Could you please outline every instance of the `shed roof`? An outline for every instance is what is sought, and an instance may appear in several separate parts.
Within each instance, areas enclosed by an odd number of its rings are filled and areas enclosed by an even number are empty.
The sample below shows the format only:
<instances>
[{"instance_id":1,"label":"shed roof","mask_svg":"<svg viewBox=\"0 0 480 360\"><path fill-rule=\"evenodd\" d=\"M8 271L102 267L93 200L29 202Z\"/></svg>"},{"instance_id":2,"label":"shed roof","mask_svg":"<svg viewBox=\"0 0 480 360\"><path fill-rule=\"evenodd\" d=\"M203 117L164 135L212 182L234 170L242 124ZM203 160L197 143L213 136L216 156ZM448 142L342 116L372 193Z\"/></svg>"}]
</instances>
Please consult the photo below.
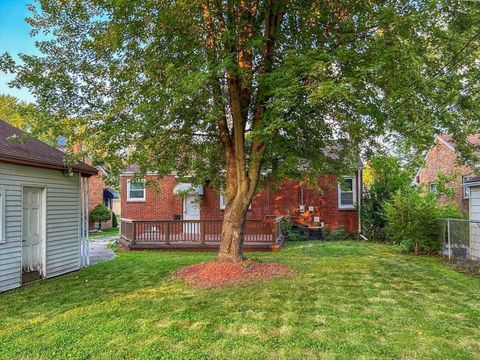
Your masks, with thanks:
<instances>
[{"instance_id":1,"label":"shed roof","mask_svg":"<svg viewBox=\"0 0 480 360\"><path fill-rule=\"evenodd\" d=\"M65 153L41 141L26 135L23 131L1 120L0 121L0 161L31 166L43 168L47 168L63 170L67 170L66 158ZM79 162L70 168L74 171L89 176L98 174L97 169L82 162Z\"/></svg>"}]
</instances>

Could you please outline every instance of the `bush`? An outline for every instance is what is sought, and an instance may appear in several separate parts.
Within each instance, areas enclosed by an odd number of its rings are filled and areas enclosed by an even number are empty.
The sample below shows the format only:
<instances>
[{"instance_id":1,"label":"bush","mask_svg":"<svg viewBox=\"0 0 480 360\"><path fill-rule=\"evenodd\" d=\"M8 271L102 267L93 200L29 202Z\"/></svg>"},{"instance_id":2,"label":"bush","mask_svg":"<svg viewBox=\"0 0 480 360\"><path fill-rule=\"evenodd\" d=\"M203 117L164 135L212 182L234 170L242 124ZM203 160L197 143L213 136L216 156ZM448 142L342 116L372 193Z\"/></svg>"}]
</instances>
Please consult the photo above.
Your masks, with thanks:
<instances>
[{"instance_id":1,"label":"bush","mask_svg":"<svg viewBox=\"0 0 480 360\"><path fill-rule=\"evenodd\" d=\"M285 240L295 242L308 240L308 238L302 233L297 229L295 228L293 223L290 221L286 220L282 222L282 232L285 237Z\"/></svg>"},{"instance_id":2,"label":"bush","mask_svg":"<svg viewBox=\"0 0 480 360\"><path fill-rule=\"evenodd\" d=\"M327 241L337 241L351 239L352 237L353 236L344 230L340 229L328 230L327 228L324 232L324 240Z\"/></svg>"},{"instance_id":3,"label":"bush","mask_svg":"<svg viewBox=\"0 0 480 360\"><path fill-rule=\"evenodd\" d=\"M366 167L365 174L365 180L366 186L362 200L361 214L363 230L368 238L372 240L382 241L386 240L386 236L385 229L387 225L387 218L385 212L385 205L394 195L399 190L410 186L411 176L407 170L403 168L399 160L395 157L383 155L375 155L369 162Z\"/></svg>"},{"instance_id":4,"label":"bush","mask_svg":"<svg viewBox=\"0 0 480 360\"><path fill-rule=\"evenodd\" d=\"M110 220L111 216L110 210L108 208L101 204L99 204L91 211L90 215L90 219L95 222L99 223L99 230L101 230L101 224L102 222Z\"/></svg>"},{"instance_id":5,"label":"bush","mask_svg":"<svg viewBox=\"0 0 480 360\"><path fill-rule=\"evenodd\" d=\"M116 214L112 211L112 227L114 228L118 228L118 219Z\"/></svg>"},{"instance_id":6,"label":"bush","mask_svg":"<svg viewBox=\"0 0 480 360\"><path fill-rule=\"evenodd\" d=\"M399 243L403 251L409 252L413 251L417 254L429 254L438 253L441 248L441 243L439 239L439 224L438 219L444 217L457 218L461 218L462 214L453 204L443 205L439 205L435 194L431 193L422 193L420 189L410 187L396 192L391 201L385 205L385 210L388 223L386 230L387 235L396 243Z\"/></svg>"}]
</instances>

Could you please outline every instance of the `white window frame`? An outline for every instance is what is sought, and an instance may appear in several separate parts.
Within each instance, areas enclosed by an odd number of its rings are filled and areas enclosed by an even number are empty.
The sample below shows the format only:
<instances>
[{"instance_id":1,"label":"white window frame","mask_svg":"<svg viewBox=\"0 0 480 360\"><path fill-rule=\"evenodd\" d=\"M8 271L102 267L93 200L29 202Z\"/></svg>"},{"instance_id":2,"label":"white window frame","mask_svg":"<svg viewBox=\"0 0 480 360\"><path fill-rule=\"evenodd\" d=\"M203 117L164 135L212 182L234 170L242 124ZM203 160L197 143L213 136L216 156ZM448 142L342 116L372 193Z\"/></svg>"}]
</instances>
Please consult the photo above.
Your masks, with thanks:
<instances>
[{"instance_id":1,"label":"white window frame","mask_svg":"<svg viewBox=\"0 0 480 360\"><path fill-rule=\"evenodd\" d=\"M4 189L0 189L0 243L5 243L6 241L6 233L5 229L6 225L6 193Z\"/></svg>"},{"instance_id":2,"label":"white window frame","mask_svg":"<svg viewBox=\"0 0 480 360\"><path fill-rule=\"evenodd\" d=\"M463 199L468 199L470 198L471 188L468 186L464 186L462 190L462 195ZM464 184L470 179L474 176L472 175L464 175L466 176L462 176L462 183Z\"/></svg>"},{"instance_id":3,"label":"white window frame","mask_svg":"<svg viewBox=\"0 0 480 360\"><path fill-rule=\"evenodd\" d=\"M219 197L220 210L225 210L226 204L226 200L224 195L222 194L220 194Z\"/></svg>"},{"instance_id":4,"label":"white window frame","mask_svg":"<svg viewBox=\"0 0 480 360\"><path fill-rule=\"evenodd\" d=\"M430 182L429 185L429 192L436 194L438 193L437 182Z\"/></svg>"},{"instance_id":5,"label":"white window frame","mask_svg":"<svg viewBox=\"0 0 480 360\"><path fill-rule=\"evenodd\" d=\"M225 210L226 204L226 200L224 194L220 194L219 197L220 210ZM249 210L251 210L252 206L251 202L248 209Z\"/></svg>"},{"instance_id":6,"label":"white window frame","mask_svg":"<svg viewBox=\"0 0 480 360\"><path fill-rule=\"evenodd\" d=\"M342 210L349 210L356 209L357 197L357 189L356 180L355 176L344 176L339 180L343 180L350 179L352 182L352 190L353 196L352 200L354 202L350 205L347 205L341 204L341 196L342 192L345 193L349 193L349 192L341 190L341 181L338 182L338 208Z\"/></svg>"},{"instance_id":7,"label":"white window frame","mask_svg":"<svg viewBox=\"0 0 480 360\"><path fill-rule=\"evenodd\" d=\"M143 181L138 181L128 180L127 183L127 201L132 202L145 202L146 200L146 191L145 182ZM144 187L143 192L143 196L142 198L138 198L134 197L135 198L130 197L131 183L131 182L136 183L143 183Z\"/></svg>"}]
</instances>

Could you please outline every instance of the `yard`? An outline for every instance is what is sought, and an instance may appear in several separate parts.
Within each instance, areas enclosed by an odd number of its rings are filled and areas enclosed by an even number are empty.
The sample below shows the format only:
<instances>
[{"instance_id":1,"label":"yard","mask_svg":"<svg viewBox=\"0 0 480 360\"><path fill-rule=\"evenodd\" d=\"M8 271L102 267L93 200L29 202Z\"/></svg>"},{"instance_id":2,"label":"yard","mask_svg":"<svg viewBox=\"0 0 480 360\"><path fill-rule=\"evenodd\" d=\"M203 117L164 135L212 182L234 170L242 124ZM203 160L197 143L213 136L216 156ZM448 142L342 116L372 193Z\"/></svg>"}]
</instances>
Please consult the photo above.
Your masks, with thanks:
<instances>
[{"instance_id":1,"label":"yard","mask_svg":"<svg viewBox=\"0 0 480 360\"><path fill-rule=\"evenodd\" d=\"M111 262L98 264L69 275L45 281L0 295L0 359L195 359L199 358L274 359L295 359L318 358L326 359L375 358L414 359L478 359L480 351L480 280L455 272L436 259L401 254L392 246L356 242L296 243L277 253L250 254L256 259L288 264L297 274L291 278L277 278L267 282L215 289L193 288L171 277L171 273L182 266L212 259L214 254L188 253L157 253L153 252L123 253Z\"/></svg>"}]
</instances>

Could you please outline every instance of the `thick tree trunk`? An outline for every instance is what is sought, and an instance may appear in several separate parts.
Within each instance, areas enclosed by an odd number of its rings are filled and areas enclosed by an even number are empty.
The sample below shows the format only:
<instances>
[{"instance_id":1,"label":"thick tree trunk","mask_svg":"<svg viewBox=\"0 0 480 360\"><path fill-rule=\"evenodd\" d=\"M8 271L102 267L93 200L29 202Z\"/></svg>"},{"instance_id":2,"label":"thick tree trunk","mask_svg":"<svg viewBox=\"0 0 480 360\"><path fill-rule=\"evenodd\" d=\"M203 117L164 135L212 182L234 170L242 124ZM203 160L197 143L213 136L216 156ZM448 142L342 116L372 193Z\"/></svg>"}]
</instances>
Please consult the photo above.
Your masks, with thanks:
<instances>
[{"instance_id":1,"label":"thick tree trunk","mask_svg":"<svg viewBox=\"0 0 480 360\"><path fill-rule=\"evenodd\" d=\"M244 260L243 251L244 229L246 216L249 204L244 205L246 201L238 199L226 204L222 230L222 235L218 257L219 260L223 261L240 262Z\"/></svg>"}]
</instances>

